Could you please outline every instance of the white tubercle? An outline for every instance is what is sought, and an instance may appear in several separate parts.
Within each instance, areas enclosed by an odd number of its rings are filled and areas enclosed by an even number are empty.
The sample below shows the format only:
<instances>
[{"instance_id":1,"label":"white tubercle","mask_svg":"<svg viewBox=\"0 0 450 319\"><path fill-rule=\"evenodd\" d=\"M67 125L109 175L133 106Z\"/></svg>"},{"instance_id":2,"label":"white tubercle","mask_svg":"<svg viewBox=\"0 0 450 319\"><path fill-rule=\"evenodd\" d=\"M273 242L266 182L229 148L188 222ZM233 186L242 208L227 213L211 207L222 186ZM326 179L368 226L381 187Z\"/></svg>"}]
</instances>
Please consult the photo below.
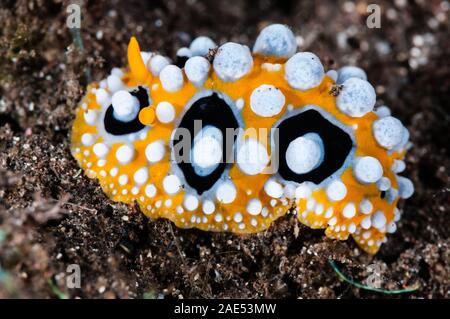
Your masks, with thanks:
<instances>
[{"instance_id":1,"label":"white tubercle","mask_svg":"<svg viewBox=\"0 0 450 319\"><path fill-rule=\"evenodd\" d=\"M378 229L382 229L386 224L386 220L387 221L383 211L376 211L371 220L372 224L372 226Z\"/></svg>"},{"instance_id":2,"label":"white tubercle","mask_svg":"<svg viewBox=\"0 0 450 319\"><path fill-rule=\"evenodd\" d=\"M323 143L321 139L317 134L313 133L308 133L293 140L288 146L286 153L286 162L288 166L291 170L297 174L304 174L311 171L315 168L320 165L323 160Z\"/></svg>"},{"instance_id":3,"label":"white tubercle","mask_svg":"<svg viewBox=\"0 0 450 319\"><path fill-rule=\"evenodd\" d=\"M203 212L207 215L208 215L212 214L215 210L215 205L213 201L209 200L205 200L203 203L202 208Z\"/></svg>"},{"instance_id":4,"label":"white tubercle","mask_svg":"<svg viewBox=\"0 0 450 319\"><path fill-rule=\"evenodd\" d=\"M357 78L348 78L343 84L343 88L338 96L336 100L336 104L340 111L347 115L351 117L361 117L373 110L376 100L376 94L374 89L372 85L368 82L364 80Z\"/></svg>"},{"instance_id":5,"label":"white tubercle","mask_svg":"<svg viewBox=\"0 0 450 319\"><path fill-rule=\"evenodd\" d=\"M191 50L192 54L192 56L206 56L209 52L210 49L214 49L217 46L215 42L208 37L204 36L200 36L195 39L194 39L190 45L189 49Z\"/></svg>"},{"instance_id":6,"label":"white tubercle","mask_svg":"<svg viewBox=\"0 0 450 319\"><path fill-rule=\"evenodd\" d=\"M81 137L81 141L84 146L90 146L94 144L95 140L95 136L93 134L89 133L84 133Z\"/></svg>"},{"instance_id":7,"label":"white tubercle","mask_svg":"<svg viewBox=\"0 0 450 319\"><path fill-rule=\"evenodd\" d=\"M326 75L333 79L336 82L338 78L338 74L336 70L330 70L326 72Z\"/></svg>"},{"instance_id":8,"label":"white tubercle","mask_svg":"<svg viewBox=\"0 0 450 319\"><path fill-rule=\"evenodd\" d=\"M117 91L122 90L126 87L125 86L120 77L116 75L109 75L107 78L108 89L112 92L116 92Z\"/></svg>"},{"instance_id":9,"label":"white tubercle","mask_svg":"<svg viewBox=\"0 0 450 319\"><path fill-rule=\"evenodd\" d=\"M317 86L321 83L324 76L324 69L321 63L319 58L314 54L309 52L301 52L294 55L286 62L285 67L285 78L291 87L304 91L308 90Z\"/></svg>"},{"instance_id":10,"label":"white tubercle","mask_svg":"<svg viewBox=\"0 0 450 319\"><path fill-rule=\"evenodd\" d=\"M156 55L152 57L147 64L148 67L154 76L159 76L162 69L166 66L170 64L170 61L165 57L160 55Z\"/></svg>"},{"instance_id":11,"label":"white tubercle","mask_svg":"<svg viewBox=\"0 0 450 319\"><path fill-rule=\"evenodd\" d=\"M399 197L405 199L406 199L412 196L414 192L414 186L410 179L401 176L397 176L398 187Z\"/></svg>"},{"instance_id":12,"label":"white tubercle","mask_svg":"<svg viewBox=\"0 0 450 319\"><path fill-rule=\"evenodd\" d=\"M404 161L400 160L394 160L394 162L391 167L391 170L395 173L400 173L404 171L406 167L406 165Z\"/></svg>"},{"instance_id":13,"label":"white tubercle","mask_svg":"<svg viewBox=\"0 0 450 319\"><path fill-rule=\"evenodd\" d=\"M267 195L273 198L280 198L283 194L283 189L282 185L273 179L268 179L264 186L264 189Z\"/></svg>"},{"instance_id":14,"label":"white tubercle","mask_svg":"<svg viewBox=\"0 0 450 319\"><path fill-rule=\"evenodd\" d=\"M185 57L189 58L192 57L192 52L189 48L185 47L181 47L181 48L177 50L176 55L178 57Z\"/></svg>"},{"instance_id":15,"label":"white tubercle","mask_svg":"<svg viewBox=\"0 0 450 319\"><path fill-rule=\"evenodd\" d=\"M113 115L117 120L124 122L129 122L135 119L139 112L140 108L140 104L138 99L125 90L122 90L115 92L112 98L112 105L114 110Z\"/></svg>"},{"instance_id":16,"label":"white tubercle","mask_svg":"<svg viewBox=\"0 0 450 319\"><path fill-rule=\"evenodd\" d=\"M338 70L338 76L337 83L340 84L344 83L347 79L352 78L359 78L359 79L367 81L367 76L364 70L358 67L354 66L344 66Z\"/></svg>"},{"instance_id":17,"label":"white tubercle","mask_svg":"<svg viewBox=\"0 0 450 319\"><path fill-rule=\"evenodd\" d=\"M353 170L354 174L358 181L365 184L377 182L383 175L383 169L381 164L376 158L368 156L360 157L356 158L354 163Z\"/></svg>"},{"instance_id":18,"label":"white tubercle","mask_svg":"<svg viewBox=\"0 0 450 319\"><path fill-rule=\"evenodd\" d=\"M166 193L170 195L173 195L177 193L181 188L181 182L177 175L167 175L163 180L163 188Z\"/></svg>"},{"instance_id":19,"label":"white tubercle","mask_svg":"<svg viewBox=\"0 0 450 319\"><path fill-rule=\"evenodd\" d=\"M342 215L346 218L353 218L356 214L356 208L354 204L355 203L349 203L343 208Z\"/></svg>"},{"instance_id":20,"label":"white tubercle","mask_svg":"<svg viewBox=\"0 0 450 319\"><path fill-rule=\"evenodd\" d=\"M108 92L103 88L98 88L95 92L96 100L98 104L104 108L108 107L109 106L111 102L111 98Z\"/></svg>"},{"instance_id":21,"label":"white tubercle","mask_svg":"<svg viewBox=\"0 0 450 319\"><path fill-rule=\"evenodd\" d=\"M280 113L285 103L285 96L279 89L272 85L264 84L254 89L250 97L250 106L253 112L258 115L262 117L272 117Z\"/></svg>"},{"instance_id":22,"label":"white tubercle","mask_svg":"<svg viewBox=\"0 0 450 319\"><path fill-rule=\"evenodd\" d=\"M251 69L253 65L253 60L252 56L248 47L243 45L231 42L228 42L221 46L218 50L215 56L213 64L214 69L217 74L222 81L226 82L230 82L235 81L241 78L247 74Z\"/></svg>"},{"instance_id":23,"label":"white tubercle","mask_svg":"<svg viewBox=\"0 0 450 319\"><path fill-rule=\"evenodd\" d=\"M310 198L312 194L312 190L311 189L306 183L302 183L302 184L298 186L295 190L295 198L300 199L306 199Z\"/></svg>"},{"instance_id":24,"label":"white tubercle","mask_svg":"<svg viewBox=\"0 0 450 319\"><path fill-rule=\"evenodd\" d=\"M268 164L270 159L265 146L261 144L257 139L249 138L244 141L238 150L236 159L239 169L243 172L248 175L255 175L261 173Z\"/></svg>"},{"instance_id":25,"label":"white tubercle","mask_svg":"<svg viewBox=\"0 0 450 319\"><path fill-rule=\"evenodd\" d=\"M135 151L134 147L126 144L121 146L116 150L116 158L119 162L120 164L125 165L129 163L134 159Z\"/></svg>"},{"instance_id":26,"label":"white tubercle","mask_svg":"<svg viewBox=\"0 0 450 319\"><path fill-rule=\"evenodd\" d=\"M212 173L222 161L223 153L222 147L223 143L223 139L222 132L217 127L211 126L206 126L194 137L193 146L191 152L191 162L196 174L200 176L206 176Z\"/></svg>"},{"instance_id":27,"label":"white tubercle","mask_svg":"<svg viewBox=\"0 0 450 319\"><path fill-rule=\"evenodd\" d=\"M402 142L404 132L404 128L401 122L397 119L391 116L387 116L377 120L373 124L373 131L374 137L378 144L387 149L393 149L394 147Z\"/></svg>"},{"instance_id":28,"label":"white tubercle","mask_svg":"<svg viewBox=\"0 0 450 319\"><path fill-rule=\"evenodd\" d=\"M106 156L109 152L109 147L107 146L103 143L98 143L94 145L93 150L94 154L98 157L101 158L105 158Z\"/></svg>"},{"instance_id":29,"label":"white tubercle","mask_svg":"<svg viewBox=\"0 0 450 319\"><path fill-rule=\"evenodd\" d=\"M373 209L373 205L370 201L369 199L363 199L360 203L359 207L360 211L364 214L369 214L371 213Z\"/></svg>"},{"instance_id":30,"label":"white tubercle","mask_svg":"<svg viewBox=\"0 0 450 319\"><path fill-rule=\"evenodd\" d=\"M334 180L327 186L326 191L327 197L332 201L339 201L343 199L344 199L347 194L347 189L344 183L338 180Z\"/></svg>"},{"instance_id":31,"label":"white tubercle","mask_svg":"<svg viewBox=\"0 0 450 319\"><path fill-rule=\"evenodd\" d=\"M169 92L176 92L180 90L183 86L184 84L184 80L183 73L179 67L174 65L166 65L161 71L159 76L160 78L161 83L164 89Z\"/></svg>"},{"instance_id":32,"label":"white tubercle","mask_svg":"<svg viewBox=\"0 0 450 319\"><path fill-rule=\"evenodd\" d=\"M293 33L290 28L285 25L279 24L273 24L266 27L261 31L256 40L255 44L253 48L253 52L265 55L272 56L282 57L287 58L291 57L296 51L297 45L295 37Z\"/></svg>"},{"instance_id":33,"label":"white tubercle","mask_svg":"<svg viewBox=\"0 0 450 319\"><path fill-rule=\"evenodd\" d=\"M262 204L260 200L258 199L252 199L248 202L247 207L247 212L252 215L259 215L262 209Z\"/></svg>"},{"instance_id":34,"label":"white tubercle","mask_svg":"<svg viewBox=\"0 0 450 319\"><path fill-rule=\"evenodd\" d=\"M185 73L187 77L194 85L198 86L202 86L206 79L207 79L210 68L210 63L206 58L199 56L195 56L188 59L185 64L184 69Z\"/></svg>"},{"instance_id":35,"label":"white tubercle","mask_svg":"<svg viewBox=\"0 0 450 319\"><path fill-rule=\"evenodd\" d=\"M375 111L375 112L378 116L380 118L386 117L391 115L391 113L390 108L384 105L383 106L377 107Z\"/></svg>"},{"instance_id":36,"label":"white tubercle","mask_svg":"<svg viewBox=\"0 0 450 319\"><path fill-rule=\"evenodd\" d=\"M386 177L383 177L379 179L377 183L377 186L380 191L384 191L388 190L391 186L391 184L390 179Z\"/></svg>"},{"instance_id":37,"label":"white tubercle","mask_svg":"<svg viewBox=\"0 0 450 319\"><path fill-rule=\"evenodd\" d=\"M148 184L145 188L145 194L148 198L152 198L156 195L157 191L157 190L154 184Z\"/></svg>"},{"instance_id":38,"label":"white tubercle","mask_svg":"<svg viewBox=\"0 0 450 319\"><path fill-rule=\"evenodd\" d=\"M173 121L175 117L175 109L174 107L171 103L164 101L160 102L159 102L156 108L156 116L159 122L164 123L169 123Z\"/></svg>"},{"instance_id":39,"label":"white tubercle","mask_svg":"<svg viewBox=\"0 0 450 319\"><path fill-rule=\"evenodd\" d=\"M96 121L98 117L98 112L95 110L89 109L84 112L84 118L86 123L90 125L95 125Z\"/></svg>"},{"instance_id":40,"label":"white tubercle","mask_svg":"<svg viewBox=\"0 0 450 319\"><path fill-rule=\"evenodd\" d=\"M235 199L237 195L237 191L235 186L232 181L225 181L220 184L217 188L216 192L216 196L217 200L224 204L228 204L233 202Z\"/></svg>"},{"instance_id":41,"label":"white tubercle","mask_svg":"<svg viewBox=\"0 0 450 319\"><path fill-rule=\"evenodd\" d=\"M145 184L147 182L149 175L148 169L146 167L142 167L135 172L133 178L136 184L141 185Z\"/></svg>"},{"instance_id":42,"label":"white tubercle","mask_svg":"<svg viewBox=\"0 0 450 319\"><path fill-rule=\"evenodd\" d=\"M147 65L151 58L154 54L151 52L141 51L140 54L143 61L144 65Z\"/></svg>"},{"instance_id":43,"label":"white tubercle","mask_svg":"<svg viewBox=\"0 0 450 319\"><path fill-rule=\"evenodd\" d=\"M199 205L199 201L197 197L193 195L187 194L185 196L183 204L185 208L189 211L193 211L197 209Z\"/></svg>"},{"instance_id":44,"label":"white tubercle","mask_svg":"<svg viewBox=\"0 0 450 319\"><path fill-rule=\"evenodd\" d=\"M158 162L163 159L165 152L165 148L164 143L161 139L161 141L157 141L153 142L146 146L145 153L147 159L150 163L154 163Z\"/></svg>"}]
</instances>

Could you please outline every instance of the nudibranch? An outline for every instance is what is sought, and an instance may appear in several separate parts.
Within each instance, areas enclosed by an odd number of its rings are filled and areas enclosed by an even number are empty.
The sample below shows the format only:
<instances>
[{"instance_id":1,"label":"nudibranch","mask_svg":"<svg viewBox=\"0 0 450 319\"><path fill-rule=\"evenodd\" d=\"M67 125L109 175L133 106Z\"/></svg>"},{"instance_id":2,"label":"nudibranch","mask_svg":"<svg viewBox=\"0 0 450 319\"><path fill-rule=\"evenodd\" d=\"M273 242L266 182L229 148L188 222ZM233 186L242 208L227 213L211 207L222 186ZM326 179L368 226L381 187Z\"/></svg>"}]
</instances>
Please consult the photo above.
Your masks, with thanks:
<instances>
[{"instance_id":1,"label":"nudibranch","mask_svg":"<svg viewBox=\"0 0 450 319\"><path fill-rule=\"evenodd\" d=\"M320 59L311 52L297 52L296 37L286 25L274 24L263 29L257 38L252 51L247 46L231 42L218 46L209 37L198 37L187 47L179 50L175 61L156 53L141 51L136 39L132 36L128 48L129 69L114 68L106 79L89 85L76 113L71 139L71 152L89 178L97 178L103 190L112 200L127 203L137 202L143 213L151 218L168 218L181 228L197 228L208 231L227 231L235 233L254 233L267 229L273 221L291 211L308 227L324 229L328 237L345 241L350 234L359 246L368 253L376 253L388 234L395 232L401 213L396 206L400 198L409 198L414 190L411 180L398 175L405 169L404 155L410 146L408 130L391 114L387 105L375 108L376 94L364 71L354 66L325 71Z\"/></svg>"}]
</instances>

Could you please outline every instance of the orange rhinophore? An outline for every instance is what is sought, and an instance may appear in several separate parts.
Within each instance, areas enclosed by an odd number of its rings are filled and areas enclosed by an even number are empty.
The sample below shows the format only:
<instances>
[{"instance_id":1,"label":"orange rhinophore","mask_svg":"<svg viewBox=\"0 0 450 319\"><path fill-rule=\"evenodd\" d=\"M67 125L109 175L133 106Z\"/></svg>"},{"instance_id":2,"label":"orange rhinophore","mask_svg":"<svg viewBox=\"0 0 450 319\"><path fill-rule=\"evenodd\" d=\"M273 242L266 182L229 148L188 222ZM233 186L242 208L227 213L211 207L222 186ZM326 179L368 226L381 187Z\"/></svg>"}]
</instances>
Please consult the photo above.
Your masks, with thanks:
<instances>
[{"instance_id":1,"label":"orange rhinophore","mask_svg":"<svg viewBox=\"0 0 450 319\"><path fill-rule=\"evenodd\" d=\"M89 85L77 111L72 131L71 152L88 176L98 179L103 190L112 200L127 203L137 202L144 214L152 218L166 217L182 228L194 227L209 231L228 231L236 233L254 233L268 228L273 221L287 213L292 208L301 222L310 227L326 229L327 237L345 240L350 234L362 249L370 253L376 253L388 234L394 232L401 213L396 207L399 198L408 198L414 192L411 180L397 175L406 168L403 159L409 144L409 133L399 120L391 116L389 108L382 106L374 110L376 95L363 70L352 66L326 72L317 56L309 52L298 52L294 34L285 25L275 24L262 29L251 52L247 46L229 42L217 47L208 37L199 37L187 48L179 49L175 65L161 55L141 51L135 37L131 38L128 49L129 72L115 67L106 79Z\"/></svg>"}]
</instances>

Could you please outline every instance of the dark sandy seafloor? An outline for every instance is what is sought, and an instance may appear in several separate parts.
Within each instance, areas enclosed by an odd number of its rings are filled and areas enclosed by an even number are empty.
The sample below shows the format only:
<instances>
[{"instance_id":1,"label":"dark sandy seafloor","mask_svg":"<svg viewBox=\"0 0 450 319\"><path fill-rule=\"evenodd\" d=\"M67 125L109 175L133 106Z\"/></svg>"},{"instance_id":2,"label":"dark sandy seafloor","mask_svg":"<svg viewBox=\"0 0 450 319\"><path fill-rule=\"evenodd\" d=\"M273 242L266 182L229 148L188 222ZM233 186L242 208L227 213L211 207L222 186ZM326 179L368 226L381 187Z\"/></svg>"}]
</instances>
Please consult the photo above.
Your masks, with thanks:
<instances>
[{"instance_id":1,"label":"dark sandy seafloor","mask_svg":"<svg viewBox=\"0 0 450 319\"><path fill-rule=\"evenodd\" d=\"M381 29L370 29L365 26L367 1L194 1L84 1L81 31L85 51L77 50L65 22L65 8L71 1L46 0L14 1L2 0L0 4L0 297L83 298L343 298L450 298L450 292L450 110L450 42L449 21L450 5L448 1L370 1L382 5ZM298 36L299 50L315 52L327 68L338 68L347 64L355 64L364 68L377 91L378 105L387 104L409 129L413 147L406 156L407 169L404 174L413 180L416 190L414 196L400 204L403 215L397 231L374 257L362 252L352 240L340 242L327 239L322 230L312 230L300 224L292 214L280 219L267 231L246 236L179 229L167 220L150 221L134 207L110 201L102 192L97 181L86 178L69 152L70 131L77 104L84 93L86 82L84 67L90 68L94 79L102 79L113 66L126 66L126 46L131 35L137 35L143 50L161 52L173 58L178 47L188 45L193 36L206 35L221 43L229 40L251 45L262 27L274 21L289 24ZM414 292L390 295L363 290L342 281L327 262L334 259L343 273L357 281L364 282L376 267L383 289L419 288ZM77 263L81 270L81 289L69 289L66 285L66 267Z\"/></svg>"}]
</instances>

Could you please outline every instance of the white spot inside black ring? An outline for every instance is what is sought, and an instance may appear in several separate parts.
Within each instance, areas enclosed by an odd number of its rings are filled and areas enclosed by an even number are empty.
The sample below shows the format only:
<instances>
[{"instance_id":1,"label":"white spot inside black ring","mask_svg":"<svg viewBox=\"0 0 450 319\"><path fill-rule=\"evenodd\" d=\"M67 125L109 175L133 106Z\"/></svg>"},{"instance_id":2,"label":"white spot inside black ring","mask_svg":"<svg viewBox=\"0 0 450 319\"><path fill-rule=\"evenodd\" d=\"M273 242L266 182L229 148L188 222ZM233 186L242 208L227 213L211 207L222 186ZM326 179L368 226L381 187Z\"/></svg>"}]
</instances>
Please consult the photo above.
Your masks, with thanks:
<instances>
[{"instance_id":1,"label":"white spot inside black ring","mask_svg":"<svg viewBox=\"0 0 450 319\"><path fill-rule=\"evenodd\" d=\"M109 105L104 118L104 124L106 132L113 135L122 135L134 133L139 131L145 127L139 120L138 115L132 120L128 122L123 122L115 118L113 106ZM149 104L149 96L147 91L144 87L140 86L129 93L135 97L139 100L139 105L140 109L147 107Z\"/></svg>"}]
</instances>

